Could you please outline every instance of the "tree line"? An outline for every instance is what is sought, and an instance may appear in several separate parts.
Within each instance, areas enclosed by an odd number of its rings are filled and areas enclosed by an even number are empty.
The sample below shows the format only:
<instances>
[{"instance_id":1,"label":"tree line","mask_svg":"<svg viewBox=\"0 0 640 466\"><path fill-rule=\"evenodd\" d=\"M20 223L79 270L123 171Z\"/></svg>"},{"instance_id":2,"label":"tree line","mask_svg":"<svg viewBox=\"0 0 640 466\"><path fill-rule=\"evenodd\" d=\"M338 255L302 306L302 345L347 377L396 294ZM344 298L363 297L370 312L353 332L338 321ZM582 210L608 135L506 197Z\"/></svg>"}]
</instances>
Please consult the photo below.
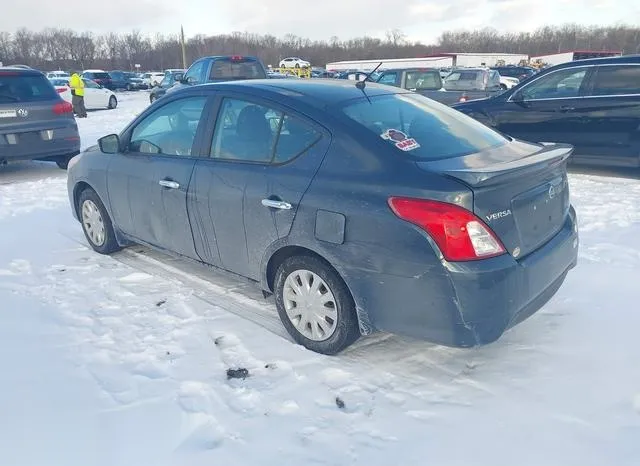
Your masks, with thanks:
<instances>
[{"instance_id":1,"label":"tree line","mask_svg":"<svg viewBox=\"0 0 640 466\"><path fill-rule=\"evenodd\" d=\"M185 46L188 66L195 58L207 55L258 55L265 63L277 66L281 59L288 56L301 56L319 67L333 61L362 59L418 57L441 52L498 52L537 55L577 49L596 50L619 50L626 54L640 53L640 27L622 25L603 27L568 24L560 27L545 26L532 32L509 33L490 28L472 31L455 31L442 33L433 45L409 41L401 30L388 31L385 38L363 37L344 40L332 36L328 41L314 41L290 34L280 37L242 32L209 36L197 35L187 40ZM104 35L53 28L37 31L22 28L14 33L0 32L0 62L6 64L22 64L45 70L61 69L65 70L90 68L134 70L137 63L142 70L177 68L182 67L182 51L179 35L164 34L146 35L137 30L122 34L111 33Z\"/></svg>"}]
</instances>

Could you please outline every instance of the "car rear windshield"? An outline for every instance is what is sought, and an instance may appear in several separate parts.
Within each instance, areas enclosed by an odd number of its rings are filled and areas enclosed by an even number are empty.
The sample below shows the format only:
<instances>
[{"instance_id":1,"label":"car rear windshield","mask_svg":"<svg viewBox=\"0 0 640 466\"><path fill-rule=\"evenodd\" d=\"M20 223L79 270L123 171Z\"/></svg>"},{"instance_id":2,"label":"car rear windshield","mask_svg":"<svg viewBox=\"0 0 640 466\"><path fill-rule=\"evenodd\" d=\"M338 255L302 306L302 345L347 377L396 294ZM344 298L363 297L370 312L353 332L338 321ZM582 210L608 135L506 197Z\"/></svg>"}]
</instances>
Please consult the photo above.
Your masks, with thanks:
<instances>
[{"instance_id":1,"label":"car rear windshield","mask_svg":"<svg viewBox=\"0 0 640 466\"><path fill-rule=\"evenodd\" d=\"M110 77L110 75L108 73L104 72L93 72L90 74L94 77L91 79L109 79Z\"/></svg>"},{"instance_id":2,"label":"car rear windshield","mask_svg":"<svg viewBox=\"0 0 640 466\"><path fill-rule=\"evenodd\" d=\"M508 139L471 118L453 109L417 94L409 93L401 93L370 97L364 97L348 101L341 109L346 116L371 132L372 136L381 138L399 150L419 159L426 160L434 160L461 156L501 146L507 143Z\"/></svg>"},{"instance_id":3,"label":"car rear windshield","mask_svg":"<svg viewBox=\"0 0 640 466\"><path fill-rule=\"evenodd\" d=\"M440 75L438 71L428 70L430 71L406 71L406 88L412 90L438 90L442 88L442 83Z\"/></svg>"},{"instance_id":4,"label":"car rear windshield","mask_svg":"<svg viewBox=\"0 0 640 466\"><path fill-rule=\"evenodd\" d=\"M28 75L12 72L4 72L0 71L0 103L41 101L46 100L57 99L57 94L55 89L48 79L41 75Z\"/></svg>"},{"instance_id":5,"label":"car rear windshield","mask_svg":"<svg viewBox=\"0 0 640 466\"><path fill-rule=\"evenodd\" d=\"M241 59L224 58L215 60L211 68L209 77L209 81L222 80L260 79L267 77L263 66L256 59Z\"/></svg>"}]
</instances>

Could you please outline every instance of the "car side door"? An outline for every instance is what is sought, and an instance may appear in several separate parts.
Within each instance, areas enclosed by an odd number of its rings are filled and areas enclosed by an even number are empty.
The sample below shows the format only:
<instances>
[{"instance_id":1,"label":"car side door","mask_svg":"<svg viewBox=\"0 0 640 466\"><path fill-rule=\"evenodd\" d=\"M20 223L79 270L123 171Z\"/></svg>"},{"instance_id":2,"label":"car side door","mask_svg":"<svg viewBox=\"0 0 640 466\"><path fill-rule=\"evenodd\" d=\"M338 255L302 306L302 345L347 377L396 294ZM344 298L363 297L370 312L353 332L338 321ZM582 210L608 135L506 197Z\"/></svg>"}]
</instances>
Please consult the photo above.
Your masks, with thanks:
<instances>
[{"instance_id":1,"label":"car side door","mask_svg":"<svg viewBox=\"0 0 640 466\"><path fill-rule=\"evenodd\" d=\"M586 126L585 127L586 103L584 97L586 87L592 71L592 67L572 67L558 70L531 81L528 85L524 86L512 94L508 98L492 108L491 116L494 127L503 133L519 139L535 142L560 142L572 144L579 151Z\"/></svg>"},{"instance_id":2,"label":"car side door","mask_svg":"<svg viewBox=\"0 0 640 466\"><path fill-rule=\"evenodd\" d=\"M640 64L609 64L596 66L585 97L585 129L582 139L581 150L576 153L575 158L586 163L636 167L640 166Z\"/></svg>"},{"instance_id":3,"label":"car side door","mask_svg":"<svg viewBox=\"0 0 640 466\"><path fill-rule=\"evenodd\" d=\"M325 155L331 140L330 133L314 121L274 102L232 93L220 94L216 120L210 124L210 138L209 157L197 160L189 191L191 223L198 253L206 262L213 263L217 260L224 269L256 280L260 278L262 259L271 244L288 237L300 202ZM208 245L214 242L218 245L218 256Z\"/></svg>"},{"instance_id":4,"label":"car side door","mask_svg":"<svg viewBox=\"0 0 640 466\"><path fill-rule=\"evenodd\" d=\"M196 160L201 154L201 141L206 122L210 101L208 93L201 93L172 99L144 114L122 134L122 151L110 162L107 175L109 197L116 226L133 240L195 259L199 259L195 249L187 211L187 191Z\"/></svg>"}]
</instances>

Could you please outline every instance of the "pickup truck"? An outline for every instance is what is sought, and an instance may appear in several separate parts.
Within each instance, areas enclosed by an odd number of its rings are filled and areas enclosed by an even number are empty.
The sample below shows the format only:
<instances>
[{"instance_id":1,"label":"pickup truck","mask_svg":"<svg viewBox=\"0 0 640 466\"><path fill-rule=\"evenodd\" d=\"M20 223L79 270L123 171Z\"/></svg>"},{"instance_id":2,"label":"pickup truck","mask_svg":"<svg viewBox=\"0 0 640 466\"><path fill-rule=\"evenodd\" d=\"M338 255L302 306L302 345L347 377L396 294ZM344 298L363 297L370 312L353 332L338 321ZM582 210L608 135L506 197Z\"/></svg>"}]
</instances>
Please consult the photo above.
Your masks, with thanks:
<instances>
[{"instance_id":1,"label":"pickup truck","mask_svg":"<svg viewBox=\"0 0 640 466\"><path fill-rule=\"evenodd\" d=\"M167 90L167 93L172 92L181 87L201 84L236 80L255 79L264 79L268 78L266 69L263 64L258 58L249 56L208 56L196 60L188 69L181 80Z\"/></svg>"},{"instance_id":2,"label":"pickup truck","mask_svg":"<svg viewBox=\"0 0 640 466\"><path fill-rule=\"evenodd\" d=\"M439 69L421 68L414 68L410 69L389 69L382 71L375 81L380 84L390 85L410 90L447 105L451 105L460 102L490 97L503 92L499 82L499 74L490 70L480 69L454 69L443 81Z\"/></svg>"}]
</instances>

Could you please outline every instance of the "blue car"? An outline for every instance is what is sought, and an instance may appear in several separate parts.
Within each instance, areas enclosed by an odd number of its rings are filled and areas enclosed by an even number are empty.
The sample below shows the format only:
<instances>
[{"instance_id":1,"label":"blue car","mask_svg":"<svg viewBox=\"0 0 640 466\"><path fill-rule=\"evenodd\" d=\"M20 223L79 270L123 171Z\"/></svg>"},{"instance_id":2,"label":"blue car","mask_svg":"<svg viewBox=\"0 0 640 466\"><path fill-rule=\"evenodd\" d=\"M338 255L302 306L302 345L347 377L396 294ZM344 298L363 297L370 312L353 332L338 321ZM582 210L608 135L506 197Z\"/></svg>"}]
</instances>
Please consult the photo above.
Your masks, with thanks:
<instances>
[{"instance_id":1,"label":"blue car","mask_svg":"<svg viewBox=\"0 0 640 466\"><path fill-rule=\"evenodd\" d=\"M560 144L534 144L507 138L457 111L412 92L372 83L337 80L266 79L185 87L152 104L119 134L108 135L70 162L68 184L71 208L93 250L107 255L136 242L250 278L273 295L281 321L295 341L316 352L334 355L362 336L378 330L413 336L448 346L469 347L493 342L511 327L540 309L556 292L577 261L578 241L576 214L570 202L566 165L572 146Z\"/></svg>"}]
</instances>

